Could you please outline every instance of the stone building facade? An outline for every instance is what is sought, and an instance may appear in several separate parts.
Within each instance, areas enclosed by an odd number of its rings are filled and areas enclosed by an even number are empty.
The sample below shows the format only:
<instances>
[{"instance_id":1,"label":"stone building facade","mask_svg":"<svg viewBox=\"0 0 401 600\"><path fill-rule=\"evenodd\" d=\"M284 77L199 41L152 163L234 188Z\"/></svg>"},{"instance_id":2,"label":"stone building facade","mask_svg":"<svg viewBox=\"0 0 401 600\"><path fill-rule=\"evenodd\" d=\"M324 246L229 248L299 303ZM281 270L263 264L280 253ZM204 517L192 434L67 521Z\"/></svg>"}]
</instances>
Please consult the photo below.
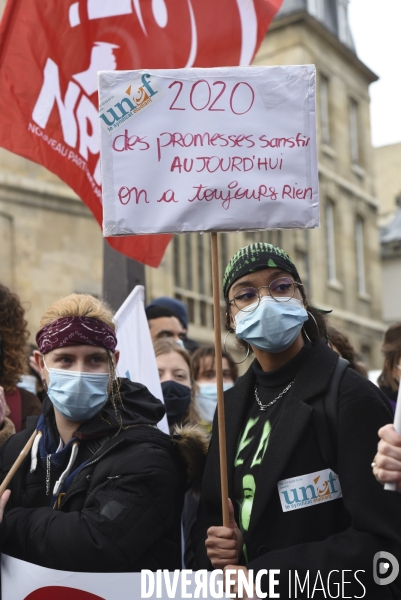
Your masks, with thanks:
<instances>
[{"instance_id":1,"label":"stone building facade","mask_svg":"<svg viewBox=\"0 0 401 600\"><path fill-rule=\"evenodd\" d=\"M219 234L221 272L232 254L243 245L258 240L269 241L286 249L296 262L313 304L320 307L333 309L332 322L346 330L371 368L380 366L380 344L384 327L381 318L381 295L380 250L376 224L377 202L374 192L373 169L369 113L369 84L377 78L356 56L348 26L346 0L285 0L255 59L256 65L293 64L315 64L317 69L317 108L321 213L321 229L311 230ZM41 311L54 299L74 291L84 291L100 295L102 288L103 257L101 232L90 213L73 192L54 176L37 165L0 150L0 222L1 244L0 279L18 293L29 309L27 315L31 329L35 331ZM160 295L177 296L188 304L190 319L190 336L203 342L213 342L210 243L208 234L192 234L174 237L158 270L146 268L146 284L148 301Z\"/></svg>"},{"instance_id":2,"label":"stone building facade","mask_svg":"<svg viewBox=\"0 0 401 600\"><path fill-rule=\"evenodd\" d=\"M401 291L401 143L379 147L374 149L376 187L379 201L379 217L382 267L382 287L383 319L387 325L401 320L401 307L400 303Z\"/></svg>"},{"instance_id":3,"label":"stone building facade","mask_svg":"<svg viewBox=\"0 0 401 600\"><path fill-rule=\"evenodd\" d=\"M52 302L74 291L94 293L100 297L103 265L102 256L103 242L100 229L90 212L72 190L47 170L0 148L0 282L9 287L19 295L24 305L30 330L36 332L42 311Z\"/></svg>"},{"instance_id":4,"label":"stone building facade","mask_svg":"<svg viewBox=\"0 0 401 600\"><path fill-rule=\"evenodd\" d=\"M356 57L348 24L346 0L284 0L280 15L273 24L256 60L261 64L315 63L317 72L317 114L321 216L321 229L310 231L308 242L304 250L298 248L299 233L284 232L284 245L297 259L297 253L304 251L309 265L309 288L312 302L318 306L333 309L332 321L347 332L369 367L381 365L380 344L383 332L381 308L381 271L377 219L377 199L375 195L373 154L370 132L369 97L369 84L376 80L376 76Z\"/></svg>"},{"instance_id":5,"label":"stone building facade","mask_svg":"<svg viewBox=\"0 0 401 600\"><path fill-rule=\"evenodd\" d=\"M374 163L375 175L376 193L379 203L379 225L383 226L387 225L399 208L399 204L397 199L401 197L401 143L396 143L374 148Z\"/></svg>"},{"instance_id":6,"label":"stone building facade","mask_svg":"<svg viewBox=\"0 0 401 600\"><path fill-rule=\"evenodd\" d=\"M315 64L317 71L317 117L321 214L321 228L314 230L301 230L252 233L220 234L220 265L224 265L237 249L251 241L262 240L279 244L292 256L308 289L312 304L325 309L332 309L331 323L346 331L370 368L381 366L380 344L385 327L382 321L380 252L377 219L378 202L375 196L373 157L370 134L369 85L377 78L356 56L347 20L347 2L340 0L285 0L253 63L258 65L293 64ZM167 293L185 299L190 309L192 336L211 341L212 303L210 284L210 253L208 235L193 234L174 238L162 264L162 276ZM147 272L148 293L152 299L160 294L160 270Z\"/></svg>"}]
</instances>

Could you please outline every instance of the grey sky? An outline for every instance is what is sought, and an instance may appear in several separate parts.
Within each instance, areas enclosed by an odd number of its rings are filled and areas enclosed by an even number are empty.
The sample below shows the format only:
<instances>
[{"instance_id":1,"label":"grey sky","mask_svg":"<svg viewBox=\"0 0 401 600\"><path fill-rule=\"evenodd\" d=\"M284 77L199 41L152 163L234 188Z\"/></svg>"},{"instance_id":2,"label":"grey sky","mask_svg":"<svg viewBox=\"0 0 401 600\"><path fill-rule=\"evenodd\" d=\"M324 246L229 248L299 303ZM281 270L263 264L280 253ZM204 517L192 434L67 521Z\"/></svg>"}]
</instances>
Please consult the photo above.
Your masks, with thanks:
<instances>
[{"instance_id":1,"label":"grey sky","mask_svg":"<svg viewBox=\"0 0 401 600\"><path fill-rule=\"evenodd\" d=\"M370 86L371 102L372 141L374 146L379 146L401 142L401 37L400 33L401 23L401 0L350 0L349 9L350 24L359 58L379 76L380 80Z\"/></svg>"}]
</instances>

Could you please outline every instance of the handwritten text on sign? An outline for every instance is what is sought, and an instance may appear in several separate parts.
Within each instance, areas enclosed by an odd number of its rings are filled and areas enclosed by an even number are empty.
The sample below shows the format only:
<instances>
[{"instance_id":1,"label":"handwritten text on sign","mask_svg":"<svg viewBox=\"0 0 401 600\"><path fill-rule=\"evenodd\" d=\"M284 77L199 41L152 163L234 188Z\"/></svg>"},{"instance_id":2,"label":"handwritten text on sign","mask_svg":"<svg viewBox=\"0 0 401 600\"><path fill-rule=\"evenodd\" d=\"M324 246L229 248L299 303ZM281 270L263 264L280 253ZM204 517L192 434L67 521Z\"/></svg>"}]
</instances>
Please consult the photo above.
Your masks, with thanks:
<instances>
[{"instance_id":1,"label":"handwritten text on sign","mask_svg":"<svg viewBox=\"0 0 401 600\"><path fill-rule=\"evenodd\" d=\"M315 70L313 65L300 66L101 72L99 78L104 231L105 236L159 233L175 233L195 231L217 231L316 227L319 223L315 112Z\"/></svg>"}]
</instances>

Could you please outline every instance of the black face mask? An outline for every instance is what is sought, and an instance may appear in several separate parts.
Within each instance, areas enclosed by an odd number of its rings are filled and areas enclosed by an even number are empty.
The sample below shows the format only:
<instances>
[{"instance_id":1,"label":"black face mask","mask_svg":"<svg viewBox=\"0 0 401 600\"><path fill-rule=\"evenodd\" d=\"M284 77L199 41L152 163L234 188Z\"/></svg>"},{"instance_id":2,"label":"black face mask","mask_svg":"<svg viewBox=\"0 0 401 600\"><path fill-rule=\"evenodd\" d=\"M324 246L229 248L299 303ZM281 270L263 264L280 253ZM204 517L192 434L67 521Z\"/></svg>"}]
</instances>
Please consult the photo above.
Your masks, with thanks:
<instances>
[{"instance_id":1,"label":"black face mask","mask_svg":"<svg viewBox=\"0 0 401 600\"><path fill-rule=\"evenodd\" d=\"M183 385L173 380L168 380L161 384L168 422L169 426L181 421L188 411L191 400L191 388L185 385Z\"/></svg>"}]
</instances>

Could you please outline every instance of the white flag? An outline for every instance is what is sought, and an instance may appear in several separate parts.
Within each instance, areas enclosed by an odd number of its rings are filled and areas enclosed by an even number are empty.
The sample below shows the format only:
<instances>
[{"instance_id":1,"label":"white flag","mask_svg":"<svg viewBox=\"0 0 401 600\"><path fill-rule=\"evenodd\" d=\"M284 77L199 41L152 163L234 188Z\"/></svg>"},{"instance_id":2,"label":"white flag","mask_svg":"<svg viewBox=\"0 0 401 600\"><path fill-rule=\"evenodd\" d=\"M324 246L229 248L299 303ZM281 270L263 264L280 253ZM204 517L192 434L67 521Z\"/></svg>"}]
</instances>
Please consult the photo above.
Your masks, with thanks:
<instances>
[{"instance_id":1,"label":"white flag","mask_svg":"<svg viewBox=\"0 0 401 600\"><path fill-rule=\"evenodd\" d=\"M71 572L46 568L8 556L3 553L1 557L1 568L2 600L51 600L68 598L68 600L128 600L146 598L150 600L168 600L172 598L182 598L181 590L185 590L186 598L196 598L199 594L199 584L195 580L195 573L190 570L182 572L161 572L155 573L145 569L140 572L106 573ZM203 596L208 589L207 598L226 598L222 584L222 570L211 579L211 574L203 570ZM160 580L160 584L155 581L158 575L164 575Z\"/></svg>"},{"instance_id":2,"label":"white flag","mask_svg":"<svg viewBox=\"0 0 401 600\"><path fill-rule=\"evenodd\" d=\"M117 327L117 349L121 352L117 368L118 376L128 378L132 381L145 385L154 396L163 402L163 396L151 337L144 307L144 286L137 285L116 313L115 320ZM165 415L162 420L158 423L158 427L164 432L169 433L167 419Z\"/></svg>"}]
</instances>

